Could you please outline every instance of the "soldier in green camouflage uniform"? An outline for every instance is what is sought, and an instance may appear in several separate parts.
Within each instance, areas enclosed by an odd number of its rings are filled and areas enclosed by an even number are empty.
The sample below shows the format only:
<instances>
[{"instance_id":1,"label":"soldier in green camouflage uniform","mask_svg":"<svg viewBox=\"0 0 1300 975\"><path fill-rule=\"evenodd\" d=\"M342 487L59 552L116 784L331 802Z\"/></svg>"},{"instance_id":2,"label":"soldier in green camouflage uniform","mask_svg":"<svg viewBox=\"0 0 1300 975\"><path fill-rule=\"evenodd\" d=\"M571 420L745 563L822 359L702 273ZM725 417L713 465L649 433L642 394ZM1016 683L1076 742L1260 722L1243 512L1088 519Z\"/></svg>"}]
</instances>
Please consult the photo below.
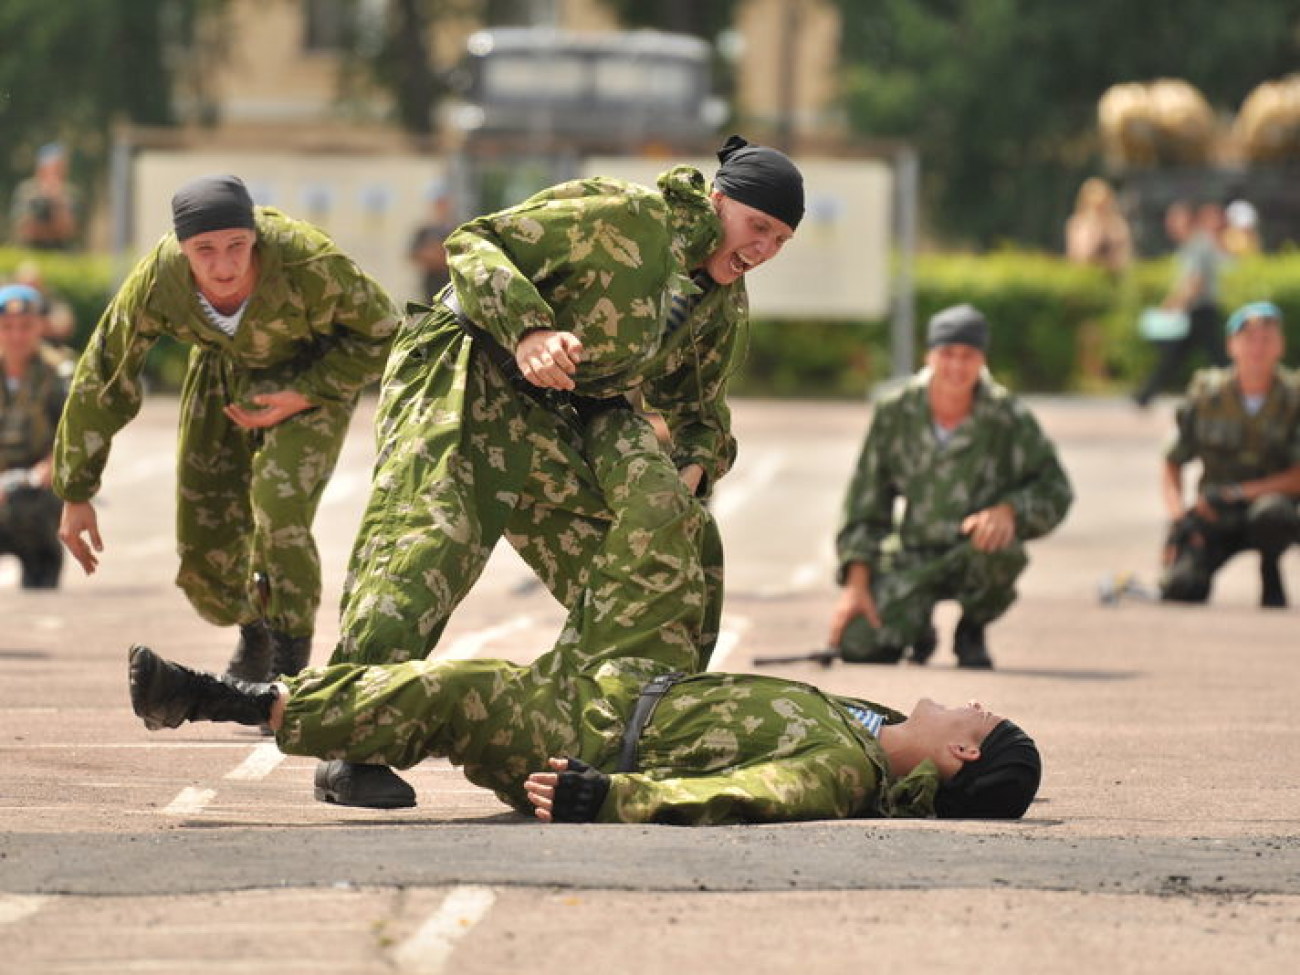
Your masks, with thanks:
<instances>
[{"instance_id":1,"label":"soldier in green camouflage uniform","mask_svg":"<svg viewBox=\"0 0 1300 975\"><path fill-rule=\"evenodd\" d=\"M1280 364L1285 351L1281 311L1270 302L1257 302L1239 308L1227 322L1227 346L1234 365L1226 369L1208 369L1197 372L1177 413L1177 432L1164 456L1163 495L1172 522L1160 592L1164 600L1201 603L1209 599L1214 574L1234 555L1249 548L1260 552L1261 606L1283 608L1288 603L1280 568L1281 555L1300 538L1296 501L1300 494L1300 388ZM1201 461L1202 471L1193 505L1186 506L1181 469L1194 459Z\"/></svg>"},{"instance_id":2,"label":"soldier in green camouflage uniform","mask_svg":"<svg viewBox=\"0 0 1300 975\"><path fill-rule=\"evenodd\" d=\"M204 177L181 188L172 202L176 226L134 269L102 317L77 367L55 448L57 493L66 501L61 536L88 573L96 568L99 537L91 499L97 494L113 436L139 411L145 358L159 339L168 338L192 345L181 397L177 476L178 583L202 618L220 626L240 625L241 641L230 671L249 680L296 669L307 661L320 596L321 572L310 525L335 464L361 388L379 376L399 315L387 295L319 230L270 208L254 208L242 183L233 177ZM269 580L269 591L253 584L256 575Z\"/></svg>"},{"instance_id":3,"label":"soldier in green camouflage uniform","mask_svg":"<svg viewBox=\"0 0 1300 975\"><path fill-rule=\"evenodd\" d=\"M332 662L383 663L426 657L434 649L449 615L476 581L498 539L504 535L563 605L573 607L620 505L676 508L686 497L705 496L730 467L736 453L725 394L748 314L743 275L776 254L802 216L802 181L792 163L779 153L735 139L719 155L724 160L711 190L700 171L680 166L660 176L656 190L609 178L581 179L547 189L515 207L467 222L446 240L453 287L433 309L409 319L398 335L385 374L377 424L380 453L369 502L351 559L343 602L342 637ZM625 483L598 487L593 469L598 460L582 440L586 419L603 409L627 412L625 396L638 389L672 434L668 454L637 433L618 449L640 450L644 467L681 473L658 494ZM393 806L415 801L408 785L378 770L348 770L350 785L317 781L325 797L347 804ZM700 646L706 661L716 637L722 590L721 549L711 517L701 510L708 609ZM740 171L748 182L728 181Z\"/></svg>"},{"instance_id":4,"label":"soldier in green camouflage uniform","mask_svg":"<svg viewBox=\"0 0 1300 975\"><path fill-rule=\"evenodd\" d=\"M41 340L41 295L26 284L0 287L0 402L0 553L17 555L22 565L21 584L25 589L57 588L60 579L63 555L57 534L61 503L51 489L51 454L55 432L67 393L66 377L52 357L45 355Z\"/></svg>"},{"instance_id":5,"label":"soldier in green camouflage uniform","mask_svg":"<svg viewBox=\"0 0 1300 975\"><path fill-rule=\"evenodd\" d=\"M544 809L543 819L708 824L880 816L928 816L943 811L941 783L953 779L964 762L977 762L996 728L1010 724L974 705L950 711L923 700L910 718L879 704L827 694L808 684L763 676L699 672L706 608L698 536L705 514L697 501L669 488L673 470L649 470L609 449L644 423L628 411L612 411L593 420L586 440L599 487L612 493L626 483L676 499L663 507L621 506L556 647L527 667L500 660L417 660L388 665L341 664L306 671L277 685L233 685L164 661L143 647L131 649L132 705L150 728L175 727L185 720L270 721L282 751L340 761L409 767L429 756L448 757L468 778L520 812ZM965 729L963 757L905 746L910 734L928 720ZM1010 806L996 809L954 805L952 815L1021 816L1038 784L1037 750L1020 756L1027 764ZM543 772L556 756L570 756L580 790L593 778L608 789L569 814L552 799L570 785L567 771ZM647 684L666 675L677 675L638 735L631 718Z\"/></svg>"},{"instance_id":6,"label":"soldier in green camouflage uniform","mask_svg":"<svg viewBox=\"0 0 1300 975\"><path fill-rule=\"evenodd\" d=\"M846 496L837 546L843 595L832 622L830 639L847 661L895 663L909 646L916 662L924 663L936 645L930 615L937 600L956 599L963 611L953 642L960 666L991 668L983 628L1004 614L1016 597L1015 582L1028 563L1023 542L1045 535L1061 522L1073 500L1072 490L1053 447L1030 412L984 371L988 326L980 312L966 305L940 311L930 322L927 367L876 405L868 434Z\"/></svg>"}]
</instances>

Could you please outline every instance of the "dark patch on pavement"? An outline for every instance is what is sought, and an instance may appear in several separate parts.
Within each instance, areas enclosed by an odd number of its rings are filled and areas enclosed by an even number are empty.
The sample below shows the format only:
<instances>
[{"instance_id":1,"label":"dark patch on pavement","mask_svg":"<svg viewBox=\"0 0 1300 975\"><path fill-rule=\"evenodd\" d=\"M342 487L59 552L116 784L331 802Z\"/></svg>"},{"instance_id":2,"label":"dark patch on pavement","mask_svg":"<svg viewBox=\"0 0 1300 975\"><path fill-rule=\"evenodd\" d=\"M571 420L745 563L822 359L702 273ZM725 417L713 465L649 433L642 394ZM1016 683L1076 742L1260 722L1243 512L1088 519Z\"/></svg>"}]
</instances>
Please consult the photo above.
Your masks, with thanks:
<instances>
[{"instance_id":1,"label":"dark patch on pavement","mask_svg":"<svg viewBox=\"0 0 1300 975\"><path fill-rule=\"evenodd\" d=\"M150 896L250 889L327 887L337 885L423 887L458 884L664 891L726 891L986 889L994 888L1181 896L1199 894L1241 898L1259 894L1300 894L1300 838L1069 838L1043 834L1044 821L994 833L957 832L932 827L826 823L692 829L660 826L540 825L509 816L486 822L369 828L272 827L182 828L163 833L6 834L0 837L0 889L9 893Z\"/></svg>"}]
</instances>

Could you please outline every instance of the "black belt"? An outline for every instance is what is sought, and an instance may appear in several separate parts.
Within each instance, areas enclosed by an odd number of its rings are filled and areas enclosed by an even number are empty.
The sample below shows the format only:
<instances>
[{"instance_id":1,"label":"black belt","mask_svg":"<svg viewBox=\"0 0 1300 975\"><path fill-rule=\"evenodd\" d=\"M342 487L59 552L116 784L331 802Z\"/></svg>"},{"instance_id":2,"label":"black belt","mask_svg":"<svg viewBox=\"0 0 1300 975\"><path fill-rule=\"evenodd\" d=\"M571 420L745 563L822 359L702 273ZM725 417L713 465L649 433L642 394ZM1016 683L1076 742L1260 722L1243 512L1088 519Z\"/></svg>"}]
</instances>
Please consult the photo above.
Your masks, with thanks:
<instances>
[{"instance_id":1,"label":"black belt","mask_svg":"<svg viewBox=\"0 0 1300 975\"><path fill-rule=\"evenodd\" d=\"M514 356L489 333L475 323L466 315L453 287L449 285L438 296L438 300L452 312L460 328L478 343L506 379L517 389L551 411L557 413L570 422L585 426L593 417L611 409L630 409L631 405L622 394L606 398L590 397L567 391L549 389L536 386L525 379Z\"/></svg>"},{"instance_id":2,"label":"black belt","mask_svg":"<svg viewBox=\"0 0 1300 975\"><path fill-rule=\"evenodd\" d=\"M615 772L620 773L636 772L638 766L638 748L640 739L661 699L675 684L687 676L685 672L672 672L655 677L643 688L625 728Z\"/></svg>"}]
</instances>

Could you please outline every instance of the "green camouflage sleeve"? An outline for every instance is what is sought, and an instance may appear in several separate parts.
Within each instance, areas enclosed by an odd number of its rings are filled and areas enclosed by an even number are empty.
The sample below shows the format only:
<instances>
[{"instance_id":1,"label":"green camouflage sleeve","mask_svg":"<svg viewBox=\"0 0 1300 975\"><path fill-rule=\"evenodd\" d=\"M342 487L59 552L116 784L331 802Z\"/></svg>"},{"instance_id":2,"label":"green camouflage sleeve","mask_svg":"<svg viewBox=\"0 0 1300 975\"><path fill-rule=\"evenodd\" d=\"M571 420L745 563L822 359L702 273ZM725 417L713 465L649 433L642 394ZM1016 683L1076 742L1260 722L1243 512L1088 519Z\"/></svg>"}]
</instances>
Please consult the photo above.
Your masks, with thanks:
<instances>
[{"instance_id":1,"label":"green camouflage sleeve","mask_svg":"<svg viewBox=\"0 0 1300 975\"><path fill-rule=\"evenodd\" d=\"M399 320L399 311L385 291L350 259L340 254L318 262L319 267L313 267L308 284L319 289L322 304L332 299L332 312L321 320L320 353L303 372L293 385L314 403L351 401L366 384L380 378L391 341ZM314 295L306 294L304 300L316 300Z\"/></svg>"},{"instance_id":2,"label":"green camouflage sleeve","mask_svg":"<svg viewBox=\"0 0 1300 975\"><path fill-rule=\"evenodd\" d=\"M526 331L544 328L571 331L583 341L586 356L578 377L580 388L584 375L598 377L624 368L627 349L642 349L650 338L658 335L662 299L671 271L670 232L663 200L650 191L599 178L561 184L505 211L474 219L456 230L446 241L450 273L466 315L510 351Z\"/></svg>"},{"instance_id":3,"label":"green camouflage sleeve","mask_svg":"<svg viewBox=\"0 0 1300 975\"><path fill-rule=\"evenodd\" d=\"M1062 522L1073 501L1073 491L1053 444L1046 436L1031 412L1018 404L1015 409L1017 427L1013 442L1013 468L1017 475L1015 483L1002 499L1015 510L1017 537L1025 541L1044 536Z\"/></svg>"},{"instance_id":4,"label":"green camouflage sleeve","mask_svg":"<svg viewBox=\"0 0 1300 975\"><path fill-rule=\"evenodd\" d=\"M735 460L736 442L731 431L731 415L726 401L727 383L733 370L732 365L736 352L737 328L723 328L721 341L715 344L700 343L699 348L688 348L676 366L664 375L650 379L643 387L647 405L661 414L672 436L672 457L678 469L698 463L706 473L699 491L706 497L713 485L729 471Z\"/></svg>"},{"instance_id":5,"label":"green camouflage sleeve","mask_svg":"<svg viewBox=\"0 0 1300 975\"><path fill-rule=\"evenodd\" d=\"M877 407L845 496L840 529L837 535L838 580L842 583L849 563L859 562L871 564L877 560L883 542L893 529L893 510L896 493L890 476L888 458L894 433L890 407L882 404Z\"/></svg>"},{"instance_id":6,"label":"green camouflage sleeve","mask_svg":"<svg viewBox=\"0 0 1300 975\"><path fill-rule=\"evenodd\" d=\"M714 774L677 778L655 779L643 774L616 774L611 777L611 788L598 818L600 822L657 823L673 825L716 825L848 818L864 807L862 784L849 775L840 774L841 757L837 749L825 748L795 757L758 763Z\"/></svg>"},{"instance_id":7,"label":"green camouflage sleeve","mask_svg":"<svg viewBox=\"0 0 1300 975\"><path fill-rule=\"evenodd\" d=\"M1164 457L1167 462L1180 466L1186 465L1199 456L1200 448L1196 436L1196 416L1198 405L1206 390L1209 380L1207 372L1202 370L1193 375L1185 394L1175 411L1175 429L1167 444Z\"/></svg>"},{"instance_id":8,"label":"green camouflage sleeve","mask_svg":"<svg viewBox=\"0 0 1300 975\"><path fill-rule=\"evenodd\" d=\"M134 270L105 311L78 362L55 439L53 490L65 501L88 501L97 494L114 435L138 413L142 400L141 374L148 354L162 332L144 305L156 271L152 259L147 259Z\"/></svg>"}]
</instances>

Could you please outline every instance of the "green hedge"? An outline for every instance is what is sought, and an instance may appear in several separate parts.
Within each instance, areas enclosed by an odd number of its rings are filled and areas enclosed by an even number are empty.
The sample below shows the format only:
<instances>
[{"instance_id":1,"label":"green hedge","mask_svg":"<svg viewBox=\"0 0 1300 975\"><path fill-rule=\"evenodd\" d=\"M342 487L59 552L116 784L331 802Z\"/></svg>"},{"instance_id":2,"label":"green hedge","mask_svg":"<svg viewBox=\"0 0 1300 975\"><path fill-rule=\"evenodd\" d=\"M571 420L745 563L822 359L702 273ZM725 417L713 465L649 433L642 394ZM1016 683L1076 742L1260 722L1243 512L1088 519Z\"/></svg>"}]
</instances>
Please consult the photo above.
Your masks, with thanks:
<instances>
[{"instance_id":1,"label":"green hedge","mask_svg":"<svg viewBox=\"0 0 1300 975\"><path fill-rule=\"evenodd\" d=\"M1124 391L1135 385L1151 366L1155 350L1136 333L1136 320L1142 308L1160 302L1175 272L1171 259L1142 261L1119 282L1098 269L1078 267L1052 255L1005 249L988 255L924 255L916 262L916 350L923 355L925 322L937 309L967 301L982 309L993 325L990 365L996 376L1013 388L1026 391ZM754 321L745 359L733 378L732 391L747 395L857 397L891 373L890 324L883 320L847 322L811 320ZM113 269L108 257L0 249L0 279L8 279L23 260L37 260L48 287L72 305L76 315L78 345L83 345L113 293ZM1290 349L1300 349L1300 251L1235 261L1223 278L1223 304L1228 310L1248 300L1267 298L1279 304L1286 318ZM178 389L188 351L177 343L160 343L149 360L148 372L155 386Z\"/></svg>"},{"instance_id":2,"label":"green hedge","mask_svg":"<svg viewBox=\"0 0 1300 975\"><path fill-rule=\"evenodd\" d=\"M966 301L982 309L993 324L989 366L1000 379L1017 390L1047 392L1122 392L1134 387L1153 365L1156 349L1140 337L1135 326L1142 308L1159 303L1166 293L1176 270L1171 258L1140 262L1118 282L1099 269L1075 266L1054 255L1006 250L986 255L926 255L919 258L915 269L917 365L923 356L925 323L936 310ZM891 367L889 322L758 321L754 325L750 356L731 384L735 392L752 395L860 396L873 384L888 377ZM1251 300L1266 298L1277 302L1286 317L1289 349L1300 349L1300 252L1237 260L1226 271L1221 285L1225 310Z\"/></svg>"}]
</instances>

